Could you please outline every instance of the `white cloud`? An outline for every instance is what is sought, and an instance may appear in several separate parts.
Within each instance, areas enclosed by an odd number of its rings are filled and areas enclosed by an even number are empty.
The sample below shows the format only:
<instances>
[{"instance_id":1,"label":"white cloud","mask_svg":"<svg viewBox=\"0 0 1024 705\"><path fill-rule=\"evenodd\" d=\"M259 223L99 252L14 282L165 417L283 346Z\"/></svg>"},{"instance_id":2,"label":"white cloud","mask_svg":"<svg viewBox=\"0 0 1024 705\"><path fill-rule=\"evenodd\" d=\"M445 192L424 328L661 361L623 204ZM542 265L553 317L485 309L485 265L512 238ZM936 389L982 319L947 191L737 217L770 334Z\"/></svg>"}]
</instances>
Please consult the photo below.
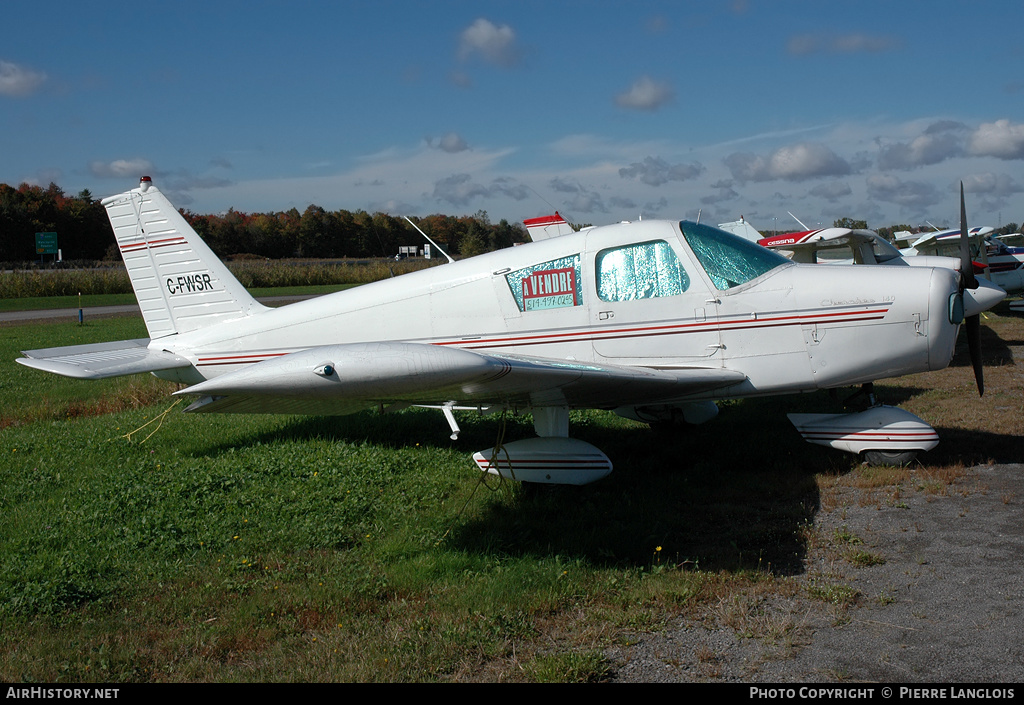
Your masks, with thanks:
<instances>
[{"instance_id":1,"label":"white cloud","mask_svg":"<svg viewBox=\"0 0 1024 705\"><path fill-rule=\"evenodd\" d=\"M715 190L713 194L701 197L700 202L705 205L713 205L737 199L740 195L733 189L733 181L726 179L711 183L709 187Z\"/></svg>"},{"instance_id":2,"label":"white cloud","mask_svg":"<svg viewBox=\"0 0 1024 705\"><path fill-rule=\"evenodd\" d=\"M674 97L674 92L668 83L655 81L648 76L643 76L634 82L628 90L615 96L614 102L621 107L646 111L655 111L671 101Z\"/></svg>"},{"instance_id":3,"label":"white cloud","mask_svg":"<svg viewBox=\"0 0 1024 705\"><path fill-rule=\"evenodd\" d=\"M790 38L787 43L787 50L791 55L800 56L823 53L834 54L867 53L879 53L900 47L901 42L893 37L881 35L870 35L855 33L838 35L834 34L822 33L796 35Z\"/></svg>"},{"instance_id":4,"label":"white cloud","mask_svg":"<svg viewBox=\"0 0 1024 705\"><path fill-rule=\"evenodd\" d=\"M1024 124L1012 124L1009 120L1004 119L991 123L983 123L968 141L968 149L971 154L978 156L990 156L1005 160L1024 159Z\"/></svg>"},{"instance_id":5,"label":"white cloud","mask_svg":"<svg viewBox=\"0 0 1024 705\"><path fill-rule=\"evenodd\" d=\"M939 163L947 159L962 155L966 126L960 122L942 121L930 125L923 134L908 142L900 142L882 147L879 153L878 166L881 170L906 169Z\"/></svg>"},{"instance_id":6,"label":"white cloud","mask_svg":"<svg viewBox=\"0 0 1024 705\"><path fill-rule=\"evenodd\" d=\"M768 181L778 179L794 181L826 176L840 176L852 173L852 168L848 162L834 153L831 149L820 143L800 143L779 148L767 156L756 155L751 153L734 153L725 158L724 162L738 181Z\"/></svg>"},{"instance_id":7,"label":"white cloud","mask_svg":"<svg viewBox=\"0 0 1024 705\"><path fill-rule=\"evenodd\" d=\"M819 197L831 202L837 201L838 199L847 197L852 195L852 189L846 182L840 181L832 181L816 186L808 191L811 195Z\"/></svg>"},{"instance_id":8,"label":"white cloud","mask_svg":"<svg viewBox=\"0 0 1024 705\"><path fill-rule=\"evenodd\" d=\"M514 179L504 177L495 179L488 184L484 184L477 181L469 174L461 173L442 178L435 182L432 196L437 200L459 206L466 206L473 200L479 198L506 197L517 201L521 201L530 196L528 188L519 183Z\"/></svg>"},{"instance_id":9,"label":"white cloud","mask_svg":"<svg viewBox=\"0 0 1024 705\"><path fill-rule=\"evenodd\" d=\"M944 200L938 189L933 184L916 181L904 181L892 175L875 174L867 178L867 192L870 197L879 200L894 203L908 208L917 213L922 213L939 204Z\"/></svg>"},{"instance_id":10,"label":"white cloud","mask_svg":"<svg viewBox=\"0 0 1024 705\"><path fill-rule=\"evenodd\" d=\"M583 186L580 182L561 177L554 177L549 181L548 185L552 190L569 195L564 201L563 209L571 212L594 213L606 213L607 209L600 194L596 190Z\"/></svg>"},{"instance_id":11,"label":"white cloud","mask_svg":"<svg viewBox=\"0 0 1024 705\"><path fill-rule=\"evenodd\" d=\"M459 206L465 206L473 199L479 197L485 197L489 195L489 190L484 186L473 181L469 174L456 174L440 180L434 184L433 198Z\"/></svg>"},{"instance_id":12,"label":"white cloud","mask_svg":"<svg viewBox=\"0 0 1024 705\"><path fill-rule=\"evenodd\" d=\"M89 171L95 176L101 178L120 178L131 177L138 178L144 175L152 175L158 173L149 160L139 158L127 160L115 160L110 162L94 161L89 163Z\"/></svg>"},{"instance_id":13,"label":"white cloud","mask_svg":"<svg viewBox=\"0 0 1024 705\"><path fill-rule=\"evenodd\" d=\"M458 54L461 61L466 61L475 56L479 56L489 63L504 67L510 67L518 64L521 59L522 53L518 46L515 31L507 25L498 26L487 20L480 17L460 34Z\"/></svg>"},{"instance_id":14,"label":"white cloud","mask_svg":"<svg viewBox=\"0 0 1024 705\"><path fill-rule=\"evenodd\" d=\"M1007 174L988 173L971 174L963 179L964 188L967 193L980 197L980 201L973 202L968 205L968 213L979 211L1000 211L1013 203L1012 199L1024 192L1024 187Z\"/></svg>"},{"instance_id":15,"label":"white cloud","mask_svg":"<svg viewBox=\"0 0 1024 705\"><path fill-rule=\"evenodd\" d=\"M0 61L0 94L12 97L21 97L29 95L37 89L47 78L45 73L35 71L11 62Z\"/></svg>"},{"instance_id":16,"label":"white cloud","mask_svg":"<svg viewBox=\"0 0 1024 705\"><path fill-rule=\"evenodd\" d=\"M456 133L452 132L446 134L437 140L429 140L431 146L448 153L458 153L469 149L468 145L462 137Z\"/></svg>"},{"instance_id":17,"label":"white cloud","mask_svg":"<svg viewBox=\"0 0 1024 705\"><path fill-rule=\"evenodd\" d=\"M682 181L695 178L704 171L704 167L698 163L688 164L679 164L671 165L663 159L648 156L641 162L634 162L629 167L619 168L619 175L623 178L639 178L642 183L653 186L659 186L671 181Z\"/></svg>"},{"instance_id":18,"label":"white cloud","mask_svg":"<svg viewBox=\"0 0 1024 705\"><path fill-rule=\"evenodd\" d=\"M1010 175L989 173L985 173L969 175L963 179L964 187L966 192L983 194L991 196L1004 197L1024 192L1024 187L1016 183Z\"/></svg>"}]
</instances>

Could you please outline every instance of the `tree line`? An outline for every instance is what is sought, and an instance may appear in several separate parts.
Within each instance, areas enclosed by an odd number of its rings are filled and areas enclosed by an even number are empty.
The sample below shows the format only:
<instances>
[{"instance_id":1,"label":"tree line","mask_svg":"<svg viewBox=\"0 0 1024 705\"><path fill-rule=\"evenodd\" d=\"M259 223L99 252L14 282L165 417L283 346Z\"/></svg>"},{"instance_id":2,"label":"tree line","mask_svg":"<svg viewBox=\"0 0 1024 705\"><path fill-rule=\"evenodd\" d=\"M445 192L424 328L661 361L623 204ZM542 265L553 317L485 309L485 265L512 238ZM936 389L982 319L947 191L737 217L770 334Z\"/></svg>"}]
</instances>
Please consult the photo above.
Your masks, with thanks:
<instances>
[{"instance_id":1,"label":"tree line","mask_svg":"<svg viewBox=\"0 0 1024 705\"><path fill-rule=\"evenodd\" d=\"M330 211L312 204L301 213L295 208L283 212L247 213L231 210L224 214L199 214L179 208L179 212L219 257L302 258L363 258L394 257L402 246L422 249L425 240L406 220L386 214L342 210ZM46 188L25 183L16 188L0 183L0 262L39 262L35 244L35 232L56 232L64 261L121 261L104 207L86 189L71 197L53 182ZM524 227L504 220L492 224L485 210L469 216L432 215L412 220L450 255L466 257L511 246L529 239Z\"/></svg>"},{"instance_id":2,"label":"tree line","mask_svg":"<svg viewBox=\"0 0 1024 705\"><path fill-rule=\"evenodd\" d=\"M204 215L182 209L178 210L218 256L225 258L245 256L273 259L296 258L367 258L394 257L402 246L423 248L424 238L402 218L379 212L328 210L312 204L301 213L296 209L267 213L247 213L231 210L224 214ZM35 245L35 232L56 232L64 261L121 261L105 210L87 189L71 197L53 182L47 188L23 183L16 188L0 183L0 263L28 263L40 261ZM503 220L492 224L485 210L471 216L431 215L413 221L450 255L466 257L507 247L529 239L524 226ZM835 221L835 227L867 228L866 221L843 218ZM877 230L885 238L900 230L916 230L907 224ZM998 229L1000 233L1017 232L1016 222Z\"/></svg>"},{"instance_id":3,"label":"tree line","mask_svg":"<svg viewBox=\"0 0 1024 705\"><path fill-rule=\"evenodd\" d=\"M103 207L86 189L75 196L69 197L55 184L51 183L48 188L23 184L17 188L0 183L0 262L26 262L37 261L41 258L36 254L35 232L58 232L58 245L67 259L100 260L115 241Z\"/></svg>"}]
</instances>

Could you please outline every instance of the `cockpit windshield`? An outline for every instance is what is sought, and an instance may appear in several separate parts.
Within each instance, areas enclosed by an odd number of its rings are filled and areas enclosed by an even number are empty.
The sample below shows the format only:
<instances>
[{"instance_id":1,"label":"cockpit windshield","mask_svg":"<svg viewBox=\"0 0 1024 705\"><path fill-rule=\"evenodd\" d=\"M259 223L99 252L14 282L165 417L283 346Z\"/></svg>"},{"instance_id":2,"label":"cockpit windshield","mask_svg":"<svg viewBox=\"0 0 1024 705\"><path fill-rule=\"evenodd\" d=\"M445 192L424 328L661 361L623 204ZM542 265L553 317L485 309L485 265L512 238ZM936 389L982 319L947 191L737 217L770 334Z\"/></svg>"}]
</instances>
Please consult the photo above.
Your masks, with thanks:
<instances>
[{"instance_id":1,"label":"cockpit windshield","mask_svg":"<svg viewBox=\"0 0 1024 705\"><path fill-rule=\"evenodd\" d=\"M688 221L680 221L680 228L688 244L695 254L716 288L723 291L742 284L784 264L791 263L788 259L757 244L713 227Z\"/></svg>"}]
</instances>

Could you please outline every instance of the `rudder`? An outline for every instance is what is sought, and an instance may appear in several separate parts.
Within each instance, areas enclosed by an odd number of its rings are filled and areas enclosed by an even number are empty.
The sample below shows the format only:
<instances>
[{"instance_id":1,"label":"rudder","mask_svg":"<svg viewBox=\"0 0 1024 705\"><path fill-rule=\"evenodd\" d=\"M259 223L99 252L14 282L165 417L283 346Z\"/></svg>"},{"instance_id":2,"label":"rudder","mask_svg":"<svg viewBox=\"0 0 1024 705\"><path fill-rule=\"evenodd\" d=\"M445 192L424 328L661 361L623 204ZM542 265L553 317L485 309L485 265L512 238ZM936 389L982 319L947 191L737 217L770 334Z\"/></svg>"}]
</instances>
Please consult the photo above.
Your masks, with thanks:
<instances>
[{"instance_id":1,"label":"rudder","mask_svg":"<svg viewBox=\"0 0 1024 705\"><path fill-rule=\"evenodd\" d=\"M148 177L142 177L139 188L102 200L143 315L151 339L187 332L265 310L235 278Z\"/></svg>"}]
</instances>

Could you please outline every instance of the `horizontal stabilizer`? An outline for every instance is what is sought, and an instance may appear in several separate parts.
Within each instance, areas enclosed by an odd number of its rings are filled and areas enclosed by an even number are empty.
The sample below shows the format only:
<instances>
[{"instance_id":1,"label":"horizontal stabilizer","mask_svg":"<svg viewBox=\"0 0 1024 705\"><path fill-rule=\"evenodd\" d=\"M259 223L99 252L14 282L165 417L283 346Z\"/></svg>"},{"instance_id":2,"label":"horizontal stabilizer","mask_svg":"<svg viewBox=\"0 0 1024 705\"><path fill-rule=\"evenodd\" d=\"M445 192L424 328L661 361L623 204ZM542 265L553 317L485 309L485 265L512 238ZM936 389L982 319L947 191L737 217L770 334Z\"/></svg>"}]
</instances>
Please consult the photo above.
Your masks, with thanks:
<instances>
[{"instance_id":1,"label":"horizontal stabilizer","mask_svg":"<svg viewBox=\"0 0 1024 705\"><path fill-rule=\"evenodd\" d=\"M148 349L149 339L130 340L23 351L24 357L16 360L25 366L73 378L95 379L187 367L192 364L185 358L165 351Z\"/></svg>"}]
</instances>

